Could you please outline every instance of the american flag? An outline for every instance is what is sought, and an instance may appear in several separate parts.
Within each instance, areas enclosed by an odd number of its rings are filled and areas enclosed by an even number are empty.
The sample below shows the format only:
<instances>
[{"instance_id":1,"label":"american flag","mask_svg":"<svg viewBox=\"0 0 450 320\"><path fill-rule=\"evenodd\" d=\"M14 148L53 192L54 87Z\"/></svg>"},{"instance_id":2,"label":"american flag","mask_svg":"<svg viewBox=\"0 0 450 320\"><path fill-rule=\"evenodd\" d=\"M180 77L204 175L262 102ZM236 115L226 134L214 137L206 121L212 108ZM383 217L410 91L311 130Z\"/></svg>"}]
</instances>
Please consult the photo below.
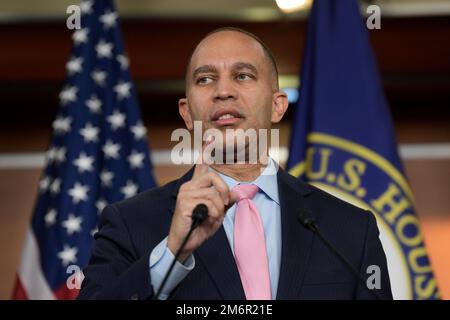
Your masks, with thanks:
<instances>
[{"instance_id":1,"label":"american flag","mask_svg":"<svg viewBox=\"0 0 450 320\"><path fill-rule=\"evenodd\" d=\"M56 119L53 123L53 135L46 159L46 166L39 184L39 193L31 223L26 238L13 297L17 299L69 299L77 297L79 286L75 281L81 277L72 278L76 271L83 268L88 262L98 220L102 210L107 204L128 198L154 185L146 131L141 120L136 95L128 68L128 60L125 55L117 13L111 0L84 1L80 4L81 12L81 29L74 30L72 55L66 65L67 77L60 95L60 106Z\"/></svg>"}]
</instances>

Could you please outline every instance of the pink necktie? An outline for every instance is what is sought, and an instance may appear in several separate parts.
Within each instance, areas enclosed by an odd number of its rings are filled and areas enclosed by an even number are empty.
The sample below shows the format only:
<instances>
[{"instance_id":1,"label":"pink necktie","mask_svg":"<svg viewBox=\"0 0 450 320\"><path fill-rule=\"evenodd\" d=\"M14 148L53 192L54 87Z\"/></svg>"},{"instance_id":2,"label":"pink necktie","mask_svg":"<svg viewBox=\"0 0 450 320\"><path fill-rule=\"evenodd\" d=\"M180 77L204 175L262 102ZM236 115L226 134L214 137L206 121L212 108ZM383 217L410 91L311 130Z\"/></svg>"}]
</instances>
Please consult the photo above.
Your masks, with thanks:
<instances>
[{"instance_id":1,"label":"pink necktie","mask_svg":"<svg viewBox=\"0 0 450 320\"><path fill-rule=\"evenodd\" d=\"M252 200L259 188L255 185L251 184L241 184L233 188L238 198L235 216L234 229L234 248L235 258L247 300L271 300L271 292L267 253L266 250L264 230L259 212Z\"/></svg>"}]
</instances>

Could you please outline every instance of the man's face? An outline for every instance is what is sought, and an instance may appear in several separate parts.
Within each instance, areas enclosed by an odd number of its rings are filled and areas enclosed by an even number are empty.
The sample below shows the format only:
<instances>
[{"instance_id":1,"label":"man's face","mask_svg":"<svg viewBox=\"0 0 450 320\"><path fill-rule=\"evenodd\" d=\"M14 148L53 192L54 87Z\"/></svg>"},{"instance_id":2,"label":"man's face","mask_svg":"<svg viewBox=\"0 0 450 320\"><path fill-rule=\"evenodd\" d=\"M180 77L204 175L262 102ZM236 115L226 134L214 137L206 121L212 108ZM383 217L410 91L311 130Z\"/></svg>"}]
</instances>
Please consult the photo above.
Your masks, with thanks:
<instances>
[{"instance_id":1,"label":"man's face","mask_svg":"<svg viewBox=\"0 0 450 320\"><path fill-rule=\"evenodd\" d=\"M232 31L222 31L209 36L200 43L193 54L186 78L186 98L179 100L179 109L188 129L193 129L193 121L198 120L202 121L203 131L212 128L217 128L223 132L227 129L270 129L271 123L280 121L287 107L287 100L286 95L276 89L276 79L268 60L260 44L250 37L241 33Z\"/></svg>"}]
</instances>

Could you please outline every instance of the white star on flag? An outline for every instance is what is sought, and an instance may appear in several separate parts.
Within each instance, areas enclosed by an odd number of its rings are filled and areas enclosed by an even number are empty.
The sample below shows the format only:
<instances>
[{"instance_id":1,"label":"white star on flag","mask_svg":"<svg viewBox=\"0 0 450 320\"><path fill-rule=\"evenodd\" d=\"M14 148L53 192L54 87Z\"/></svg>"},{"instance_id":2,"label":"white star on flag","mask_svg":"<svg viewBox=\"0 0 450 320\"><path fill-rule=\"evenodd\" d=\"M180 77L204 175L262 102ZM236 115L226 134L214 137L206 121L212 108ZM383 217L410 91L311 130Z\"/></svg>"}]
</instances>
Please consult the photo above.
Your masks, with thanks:
<instances>
[{"instance_id":1,"label":"white star on flag","mask_svg":"<svg viewBox=\"0 0 450 320\"><path fill-rule=\"evenodd\" d=\"M66 149L63 147L58 148L56 147L51 147L47 152L47 159L48 163L50 163L54 161L56 163L61 163L65 161L65 155Z\"/></svg>"},{"instance_id":2,"label":"white star on flag","mask_svg":"<svg viewBox=\"0 0 450 320\"><path fill-rule=\"evenodd\" d=\"M116 58L119 63L120 63L122 71L123 70L124 70L128 68L129 64L129 60L125 55L119 54Z\"/></svg>"},{"instance_id":3,"label":"white star on flag","mask_svg":"<svg viewBox=\"0 0 450 320\"><path fill-rule=\"evenodd\" d=\"M111 124L112 130L116 130L119 128L124 127L126 118L125 114L117 110L115 110L113 114L107 117L107 121Z\"/></svg>"},{"instance_id":4,"label":"white star on flag","mask_svg":"<svg viewBox=\"0 0 450 320\"><path fill-rule=\"evenodd\" d=\"M128 156L127 160L129 161L130 165L130 167L134 169L141 168L143 165L143 161L145 157L145 155L134 150L133 150L131 154Z\"/></svg>"},{"instance_id":5,"label":"white star on flag","mask_svg":"<svg viewBox=\"0 0 450 320\"><path fill-rule=\"evenodd\" d=\"M84 28L77 30L72 34L72 38L75 44L75 45L79 45L81 43L86 43L88 40L87 34L89 33L89 29L87 28Z\"/></svg>"},{"instance_id":6,"label":"white star on flag","mask_svg":"<svg viewBox=\"0 0 450 320\"><path fill-rule=\"evenodd\" d=\"M65 147L61 147L59 148L55 148L54 155L54 161L59 164L65 161L66 148Z\"/></svg>"},{"instance_id":7,"label":"white star on flag","mask_svg":"<svg viewBox=\"0 0 450 320\"><path fill-rule=\"evenodd\" d=\"M115 26L118 16L116 12L113 12L109 11L99 17L99 19L103 24L105 29L108 29L114 26Z\"/></svg>"},{"instance_id":8,"label":"white star on flag","mask_svg":"<svg viewBox=\"0 0 450 320\"><path fill-rule=\"evenodd\" d=\"M112 180L114 176L114 173L106 170L107 169L103 169L103 170L100 174L100 178L103 186L111 187L112 184Z\"/></svg>"},{"instance_id":9,"label":"white star on flag","mask_svg":"<svg viewBox=\"0 0 450 320\"><path fill-rule=\"evenodd\" d=\"M103 71L96 69L91 74L91 76L95 83L100 86L104 86L105 85L105 81L107 76L107 73Z\"/></svg>"},{"instance_id":10,"label":"white star on flag","mask_svg":"<svg viewBox=\"0 0 450 320\"><path fill-rule=\"evenodd\" d=\"M102 149L105 154L105 157L108 158L118 159L119 157L119 151L121 147L119 143L115 144L110 140L108 140Z\"/></svg>"},{"instance_id":11,"label":"white star on flag","mask_svg":"<svg viewBox=\"0 0 450 320\"><path fill-rule=\"evenodd\" d=\"M92 12L93 1L89 1L85 0L87 1L82 1L80 4L80 8L82 13L87 14L93 13Z\"/></svg>"},{"instance_id":12,"label":"white star on flag","mask_svg":"<svg viewBox=\"0 0 450 320\"><path fill-rule=\"evenodd\" d=\"M66 86L60 93L59 95L60 101L62 105L65 105L71 102L75 102L77 98L76 93L77 95L78 89L76 86Z\"/></svg>"},{"instance_id":13,"label":"white star on flag","mask_svg":"<svg viewBox=\"0 0 450 320\"><path fill-rule=\"evenodd\" d=\"M62 222L62 225L65 229L66 228L67 233L69 236L76 232L81 232L81 224L83 220L83 218L79 216L79 217L74 216L76 215L70 214L69 213L68 219Z\"/></svg>"},{"instance_id":14,"label":"white star on flag","mask_svg":"<svg viewBox=\"0 0 450 320\"><path fill-rule=\"evenodd\" d=\"M41 179L39 183L39 188L41 192L46 192L50 185L50 178L47 176L43 176L45 177Z\"/></svg>"},{"instance_id":15,"label":"white star on flag","mask_svg":"<svg viewBox=\"0 0 450 320\"><path fill-rule=\"evenodd\" d=\"M107 202L102 198L100 198L100 199L96 201L95 205L98 211L98 215L100 215L103 210L107 205Z\"/></svg>"},{"instance_id":16,"label":"white star on flag","mask_svg":"<svg viewBox=\"0 0 450 320\"><path fill-rule=\"evenodd\" d=\"M90 112L95 114L101 112L101 108L102 104L101 100L97 98L97 97L94 93L86 102L86 106L89 108Z\"/></svg>"},{"instance_id":17,"label":"white star on flag","mask_svg":"<svg viewBox=\"0 0 450 320\"><path fill-rule=\"evenodd\" d=\"M72 57L66 64L66 69L69 75L72 75L76 73L80 73L82 70L82 68L83 58L79 57Z\"/></svg>"},{"instance_id":18,"label":"white star on flag","mask_svg":"<svg viewBox=\"0 0 450 320\"><path fill-rule=\"evenodd\" d=\"M135 184L130 180L128 180L126 185L125 186L121 188L121 193L125 195L124 196L126 199L131 197L137 194L138 188L136 184Z\"/></svg>"},{"instance_id":19,"label":"white star on flag","mask_svg":"<svg viewBox=\"0 0 450 320\"><path fill-rule=\"evenodd\" d=\"M132 87L130 82L124 82L120 81L117 85L114 86L114 90L117 94L117 98L120 100L124 99L122 98L127 98L130 96L130 92L131 88Z\"/></svg>"},{"instance_id":20,"label":"white star on flag","mask_svg":"<svg viewBox=\"0 0 450 320\"><path fill-rule=\"evenodd\" d=\"M72 121L70 117L57 117L54 121L52 125L55 132L55 134L63 134L68 132L71 128L71 121Z\"/></svg>"},{"instance_id":21,"label":"white star on flag","mask_svg":"<svg viewBox=\"0 0 450 320\"><path fill-rule=\"evenodd\" d=\"M52 194L56 194L60 192L61 180L60 178L56 178L51 184L50 187L50 191Z\"/></svg>"},{"instance_id":22,"label":"white star on flag","mask_svg":"<svg viewBox=\"0 0 450 320\"><path fill-rule=\"evenodd\" d=\"M77 166L79 174L80 173L82 173L86 171L92 171L93 169L94 156L87 156L86 153L82 152L81 152L78 158L73 161L74 165Z\"/></svg>"},{"instance_id":23,"label":"white star on flag","mask_svg":"<svg viewBox=\"0 0 450 320\"><path fill-rule=\"evenodd\" d=\"M87 193L89 189L89 186L87 185L83 185L78 182L75 182L74 186L72 189L68 190L68 194L72 197L72 201L76 204L81 201L86 201L87 199Z\"/></svg>"},{"instance_id":24,"label":"white star on flag","mask_svg":"<svg viewBox=\"0 0 450 320\"><path fill-rule=\"evenodd\" d=\"M77 256L78 249L75 247L71 247L67 245L64 245L64 250L57 253L58 258L62 260L62 263L64 267L68 266L71 263L76 263L77 261L76 254Z\"/></svg>"},{"instance_id":25,"label":"white star on flag","mask_svg":"<svg viewBox=\"0 0 450 320\"><path fill-rule=\"evenodd\" d=\"M56 220L56 215L57 213L55 209L50 209L46 214L44 218L47 227L48 227L55 224Z\"/></svg>"},{"instance_id":26,"label":"white star on flag","mask_svg":"<svg viewBox=\"0 0 450 320\"><path fill-rule=\"evenodd\" d=\"M100 58L110 58L112 55L113 44L108 42L105 42L103 39L99 41L95 47L95 49L97 53L97 57Z\"/></svg>"},{"instance_id":27,"label":"white star on flag","mask_svg":"<svg viewBox=\"0 0 450 320\"><path fill-rule=\"evenodd\" d=\"M134 138L137 140L141 139L145 137L147 133L147 129L143 126L142 122L138 122L135 126L132 126L130 130L131 130L134 135Z\"/></svg>"},{"instance_id":28,"label":"white star on flag","mask_svg":"<svg viewBox=\"0 0 450 320\"><path fill-rule=\"evenodd\" d=\"M53 162L53 161L55 158L55 156L57 149L56 147L50 147L46 154L46 161L49 163Z\"/></svg>"},{"instance_id":29,"label":"white star on flag","mask_svg":"<svg viewBox=\"0 0 450 320\"><path fill-rule=\"evenodd\" d=\"M80 128L80 133L83 137L85 143L93 142L97 142L98 140L98 134L100 130L96 127L94 127L90 124L92 123L87 123L85 127L81 129Z\"/></svg>"}]
</instances>

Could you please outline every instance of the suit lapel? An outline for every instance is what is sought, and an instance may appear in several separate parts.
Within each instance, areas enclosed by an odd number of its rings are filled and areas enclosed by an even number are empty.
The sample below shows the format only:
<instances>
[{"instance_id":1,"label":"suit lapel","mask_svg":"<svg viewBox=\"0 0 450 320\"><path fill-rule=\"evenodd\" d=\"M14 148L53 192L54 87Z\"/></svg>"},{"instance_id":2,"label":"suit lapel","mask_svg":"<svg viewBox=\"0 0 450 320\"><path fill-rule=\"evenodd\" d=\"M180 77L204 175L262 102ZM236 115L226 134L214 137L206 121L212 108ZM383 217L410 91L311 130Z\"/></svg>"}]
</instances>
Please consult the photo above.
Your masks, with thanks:
<instances>
[{"instance_id":1,"label":"suit lapel","mask_svg":"<svg viewBox=\"0 0 450 320\"><path fill-rule=\"evenodd\" d=\"M277 299L298 299L303 282L304 276L308 265L309 257L312 245L313 234L301 226L296 217L296 210L301 207L307 208L305 198L311 191L307 186L281 169L278 171L278 184L280 196L281 211L282 239L282 247L280 273L277 294Z\"/></svg>"},{"instance_id":2,"label":"suit lapel","mask_svg":"<svg viewBox=\"0 0 450 320\"><path fill-rule=\"evenodd\" d=\"M232 300L244 300L245 296L238 270L224 229L222 225L213 237L203 243L201 247L197 249L196 254L206 270L214 282L223 299Z\"/></svg>"},{"instance_id":3,"label":"suit lapel","mask_svg":"<svg viewBox=\"0 0 450 320\"><path fill-rule=\"evenodd\" d=\"M209 275L214 282L221 296L225 299L245 300L245 296L238 271L223 225L213 236L202 244L194 253L196 260L203 265ZM172 194L173 199L173 203L170 209L170 213L173 214L175 208L178 191L181 185L191 179L194 167L183 176L180 178Z\"/></svg>"}]
</instances>

